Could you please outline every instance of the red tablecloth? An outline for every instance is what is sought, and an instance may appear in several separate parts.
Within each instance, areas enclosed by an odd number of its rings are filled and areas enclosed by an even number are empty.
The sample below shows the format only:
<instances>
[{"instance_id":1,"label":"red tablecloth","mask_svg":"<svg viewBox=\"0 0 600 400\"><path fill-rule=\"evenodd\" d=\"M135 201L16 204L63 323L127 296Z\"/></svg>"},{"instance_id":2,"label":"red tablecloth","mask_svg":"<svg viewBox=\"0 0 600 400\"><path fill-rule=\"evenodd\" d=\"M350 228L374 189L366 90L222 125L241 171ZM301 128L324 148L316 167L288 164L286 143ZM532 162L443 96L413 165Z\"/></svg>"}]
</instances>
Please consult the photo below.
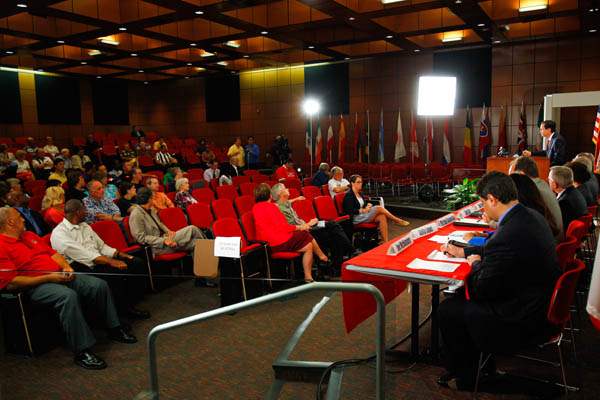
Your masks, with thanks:
<instances>
[{"instance_id":1,"label":"red tablecloth","mask_svg":"<svg viewBox=\"0 0 600 400\"><path fill-rule=\"evenodd\" d=\"M408 269L407 265L416 258L426 259L432 251L440 248L440 244L427 239L435 235L445 236L457 230L472 231L482 230L477 228L456 226L451 224L431 234L418 239L409 247L396 256L390 256L386 254L389 246L396 241L398 237L373 249L345 262L342 267L341 279L345 282L365 282L373 284L381 291L387 304L406 289L407 282L396 278L373 275L347 270L345 266L350 265L425 274L429 275L446 277L464 282L470 271L470 266L464 262L452 273L447 273L428 270ZM350 332L358 325L376 312L376 302L370 294L357 292L343 292L343 307L346 330Z\"/></svg>"}]
</instances>

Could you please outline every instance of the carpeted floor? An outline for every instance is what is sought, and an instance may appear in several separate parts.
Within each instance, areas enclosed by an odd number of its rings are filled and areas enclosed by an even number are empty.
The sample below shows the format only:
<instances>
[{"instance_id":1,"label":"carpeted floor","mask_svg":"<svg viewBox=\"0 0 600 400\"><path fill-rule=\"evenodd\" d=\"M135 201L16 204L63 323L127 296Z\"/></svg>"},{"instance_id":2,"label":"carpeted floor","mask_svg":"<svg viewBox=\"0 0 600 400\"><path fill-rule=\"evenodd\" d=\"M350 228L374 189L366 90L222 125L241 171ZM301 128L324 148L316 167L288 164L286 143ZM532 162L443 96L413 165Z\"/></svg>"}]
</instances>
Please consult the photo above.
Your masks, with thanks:
<instances>
[{"instance_id":1,"label":"carpeted floor","mask_svg":"<svg viewBox=\"0 0 600 400\"><path fill-rule=\"evenodd\" d=\"M158 347L161 399L262 399L273 381L272 363L293 331L325 293L312 293L304 296L274 303L179 330L160 337ZM142 307L152 311L152 320L134 323L133 328L140 341L135 346L107 342L102 331L98 332L99 342L94 350L109 363L109 368L101 371L87 371L75 366L68 350L59 347L34 359L2 354L0 361L0 399L131 399L148 388L146 338L150 329L158 324L216 308L220 304L217 289L195 287L191 281L183 281L145 299ZM292 355L293 359L330 361L369 356L374 350L374 324L372 318L348 335L344 331L340 295L335 294L310 326ZM469 399L472 395L438 387L434 380L444 370L438 366L390 361L387 365L386 388L388 399ZM558 381L560 370L513 359L500 359L498 365L512 374L481 395L482 399L517 399L558 397L557 388L544 384L536 384L513 377L513 373L546 378ZM579 361L578 368L569 363L568 377L571 384L582 386L582 391L568 395L576 400L600 398L600 341L596 332L584 321L583 332L577 335ZM345 369L342 390L342 399L374 399L374 369L372 364ZM409 331L410 295L405 293L387 307L387 343L392 344ZM315 399L315 384L285 384L281 399ZM428 287L421 290L421 305L422 319L428 313L430 304ZM421 331L421 345L428 345L429 327L427 323ZM414 220L411 228L424 222ZM408 349L408 342L398 348ZM402 230L394 227L394 235Z\"/></svg>"}]
</instances>

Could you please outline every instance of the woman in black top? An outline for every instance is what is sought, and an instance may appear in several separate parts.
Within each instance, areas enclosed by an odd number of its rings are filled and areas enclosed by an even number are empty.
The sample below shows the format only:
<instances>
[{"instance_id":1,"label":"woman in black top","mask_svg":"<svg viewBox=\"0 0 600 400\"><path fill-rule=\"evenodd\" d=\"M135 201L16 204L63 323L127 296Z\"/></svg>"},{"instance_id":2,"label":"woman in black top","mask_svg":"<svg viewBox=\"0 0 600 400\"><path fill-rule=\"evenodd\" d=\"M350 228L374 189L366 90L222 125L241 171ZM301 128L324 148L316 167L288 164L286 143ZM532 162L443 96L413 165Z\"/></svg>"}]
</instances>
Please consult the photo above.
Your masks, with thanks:
<instances>
[{"instance_id":1,"label":"woman in black top","mask_svg":"<svg viewBox=\"0 0 600 400\"><path fill-rule=\"evenodd\" d=\"M119 190L120 198L115 202L119 209L122 217L126 217L129 215L132 205L136 204L136 186L130 182L124 182L120 183Z\"/></svg>"},{"instance_id":2,"label":"woman in black top","mask_svg":"<svg viewBox=\"0 0 600 400\"><path fill-rule=\"evenodd\" d=\"M410 222L400 219L392 214L382 206L374 206L366 201L361 195L362 187L362 177L359 175L352 175L350 178L351 190L348 191L344 197L343 206L344 213L350 215L352 221L355 225L363 223L372 223L377 222L379 231L384 242L387 242L389 238L387 224L388 218L400 226L407 226Z\"/></svg>"},{"instance_id":3,"label":"woman in black top","mask_svg":"<svg viewBox=\"0 0 600 400\"><path fill-rule=\"evenodd\" d=\"M564 164L572 170L573 174L573 185L583 196L586 201L586 205L589 206L597 205L596 199L594 199L589 189L585 184L590 178L590 174L586 166L582 163L576 161L572 161Z\"/></svg>"},{"instance_id":4,"label":"woman in black top","mask_svg":"<svg viewBox=\"0 0 600 400\"><path fill-rule=\"evenodd\" d=\"M65 192L65 201L76 199L81 201L87 196L85 192L85 187L86 183L84 179L83 175L81 171L76 169L71 169L67 174L67 188Z\"/></svg>"}]
</instances>

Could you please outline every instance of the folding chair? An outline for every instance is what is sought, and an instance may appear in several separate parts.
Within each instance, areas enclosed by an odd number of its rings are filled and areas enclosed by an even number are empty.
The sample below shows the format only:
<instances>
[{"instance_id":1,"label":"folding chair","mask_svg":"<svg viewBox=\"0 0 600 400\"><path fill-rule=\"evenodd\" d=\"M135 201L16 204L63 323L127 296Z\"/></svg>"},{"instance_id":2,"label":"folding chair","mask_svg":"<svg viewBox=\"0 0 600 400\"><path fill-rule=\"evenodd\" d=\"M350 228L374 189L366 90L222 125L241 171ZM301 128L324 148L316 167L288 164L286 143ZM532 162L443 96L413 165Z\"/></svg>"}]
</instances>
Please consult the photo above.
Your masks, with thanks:
<instances>
[{"instance_id":1,"label":"folding chair","mask_svg":"<svg viewBox=\"0 0 600 400\"><path fill-rule=\"evenodd\" d=\"M210 230L212 224L214 220L209 204L201 203L196 203L188 206L187 209L188 216L191 224L197 227L206 231Z\"/></svg>"}]
</instances>

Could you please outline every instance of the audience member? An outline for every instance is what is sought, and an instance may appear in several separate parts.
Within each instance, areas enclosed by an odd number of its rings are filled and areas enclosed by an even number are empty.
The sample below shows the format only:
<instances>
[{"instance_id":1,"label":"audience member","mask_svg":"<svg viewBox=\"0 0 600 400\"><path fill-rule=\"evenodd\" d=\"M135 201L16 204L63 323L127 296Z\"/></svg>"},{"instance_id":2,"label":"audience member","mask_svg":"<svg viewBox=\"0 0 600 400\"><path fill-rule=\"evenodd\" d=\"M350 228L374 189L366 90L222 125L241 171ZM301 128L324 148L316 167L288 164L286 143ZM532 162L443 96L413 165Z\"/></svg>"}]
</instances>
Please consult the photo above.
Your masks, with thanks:
<instances>
[{"instance_id":1,"label":"audience member","mask_svg":"<svg viewBox=\"0 0 600 400\"><path fill-rule=\"evenodd\" d=\"M86 197L85 189L86 185L83 175L81 171L77 169L72 169L67 174L67 189L65 193L65 197L66 201L73 199L82 200Z\"/></svg>"},{"instance_id":2,"label":"audience member","mask_svg":"<svg viewBox=\"0 0 600 400\"><path fill-rule=\"evenodd\" d=\"M323 185L328 184L328 183L330 179L330 169L329 164L325 163L320 163L318 170L313 177L311 182L313 186L318 186L319 188Z\"/></svg>"},{"instance_id":3,"label":"audience member","mask_svg":"<svg viewBox=\"0 0 600 400\"><path fill-rule=\"evenodd\" d=\"M220 171L220 175L223 176L227 176L230 178L242 175L241 169L238 167L236 157L232 156L229 157L229 162L222 165L221 164Z\"/></svg>"},{"instance_id":4,"label":"audience member","mask_svg":"<svg viewBox=\"0 0 600 400\"><path fill-rule=\"evenodd\" d=\"M493 220L498 221L498 229L483 247L460 248L449 244L442 246L442 250L455 257L466 257L471 269L467 282L470 299L465 298L464 292L460 292L444 301L439 308L439 322L444 345L445 365L448 372L438 379L438 384L445 385L454 379L459 390L473 390L480 353L489 354L518 350L545 331L547 326L547 309L555 282L560 274L553 236L547 223L539 213L518 203L516 186L507 175L499 172L489 172L478 182L477 191L484 205L484 212ZM495 370L492 359L490 366Z\"/></svg>"},{"instance_id":5,"label":"audience member","mask_svg":"<svg viewBox=\"0 0 600 400\"><path fill-rule=\"evenodd\" d=\"M31 168L30 163L25 159L26 153L24 150L17 150L15 153L15 158L14 163L17 168L16 173L16 177L24 181L30 180L34 178Z\"/></svg>"},{"instance_id":6,"label":"audience member","mask_svg":"<svg viewBox=\"0 0 600 400\"><path fill-rule=\"evenodd\" d=\"M59 185L47 188L41 204L41 209L43 217L46 223L52 228L59 224L63 219L65 214L64 210L65 200L64 190Z\"/></svg>"},{"instance_id":7,"label":"audience member","mask_svg":"<svg viewBox=\"0 0 600 400\"><path fill-rule=\"evenodd\" d=\"M255 142L254 136L249 136L247 145L245 147L245 151L246 155L247 165L249 169L257 168L259 162L260 150L259 146Z\"/></svg>"},{"instance_id":8,"label":"audience member","mask_svg":"<svg viewBox=\"0 0 600 400\"><path fill-rule=\"evenodd\" d=\"M168 150L168 146L165 140L162 136L159 136L152 146L152 150L157 151L162 150L166 151ZM163 148L164 146L164 150Z\"/></svg>"},{"instance_id":9,"label":"audience member","mask_svg":"<svg viewBox=\"0 0 600 400\"><path fill-rule=\"evenodd\" d=\"M155 162L159 165L166 168L167 167L174 164L177 164L178 161L171 154L167 152L167 149L165 145L162 145L157 153L156 152L155 158Z\"/></svg>"},{"instance_id":10,"label":"audience member","mask_svg":"<svg viewBox=\"0 0 600 400\"><path fill-rule=\"evenodd\" d=\"M60 181L61 185L68 181L65 172L65 163L63 159L61 158L55 158L54 163L54 171L49 175L48 179L51 180L56 180Z\"/></svg>"},{"instance_id":11,"label":"audience member","mask_svg":"<svg viewBox=\"0 0 600 400\"><path fill-rule=\"evenodd\" d=\"M183 173L180 167L171 167L167 169L167 170L163 178L163 184L165 187L165 191L170 192L175 191L175 184L176 180L183 177Z\"/></svg>"},{"instance_id":12,"label":"audience member","mask_svg":"<svg viewBox=\"0 0 600 400\"><path fill-rule=\"evenodd\" d=\"M287 140L284 135L278 135L274 140L270 153L273 159L273 165L281 165L285 164L288 159L289 159L291 155L291 151Z\"/></svg>"},{"instance_id":13,"label":"audience member","mask_svg":"<svg viewBox=\"0 0 600 400\"><path fill-rule=\"evenodd\" d=\"M214 152L209 148L208 147L201 153L202 167L203 168L208 168L211 164L212 162L216 160L216 156Z\"/></svg>"},{"instance_id":14,"label":"audience member","mask_svg":"<svg viewBox=\"0 0 600 400\"><path fill-rule=\"evenodd\" d=\"M146 136L143 130L137 126L135 125L133 125L131 131L131 137L138 139L140 139Z\"/></svg>"},{"instance_id":15,"label":"audience member","mask_svg":"<svg viewBox=\"0 0 600 400\"><path fill-rule=\"evenodd\" d=\"M6 197L6 203L10 206L15 208L21 215L24 219L26 230L32 232L41 237L51 232L51 229L45 221L42 215L38 212L29 208L29 198L22 192L15 192L13 193L9 193Z\"/></svg>"},{"instance_id":16,"label":"audience member","mask_svg":"<svg viewBox=\"0 0 600 400\"><path fill-rule=\"evenodd\" d=\"M33 172L36 178L36 179L40 179L47 180L50 174L53 167L53 162L51 158L45 155L44 151L40 148L32 159L32 164Z\"/></svg>"},{"instance_id":17,"label":"audience member","mask_svg":"<svg viewBox=\"0 0 600 400\"><path fill-rule=\"evenodd\" d=\"M151 202L153 207L158 211L166 208L170 208L175 207L173 203L164 192L158 191L160 190L159 183L158 179L153 176L146 179L146 187L152 191L152 197Z\"/></svg>"},{"instance_id":18,"label":"audience member","mask_svg":"<svg viewBox=\"0 0 600 400\"><path fill-rule=\"evenodd\" d=\"M53 143L53 139L51 136L47 136L46 139L46 144L43 148L43 151L48 154L53 158L57 156L59 154L59 150L57 146Z\"/></svg>"},{"instance_id":19,"label":"audience member","mask_svg":"<svg viewBox=\"0 0 600 400\"><path fill-rule=\"evenodd\" d=\"M175 184L175 188L177 192L175 196L175 205L180 208L186 210L189 205L197 203L197 200L191 195L190 191L189 179L182 177L177 180Z\"/></svg>"},{"instance_id":20,"label":"audience member","mask_svg":"<svg viewBox=\"0 0 600 400\"><path fill-rule=\"evenodd\" d=\"M314 239L308 231L310 228L308 224L298 225L292 225L287 222L285 217L274 203L270 202L271 196L271 191L269 185L265 183L260 183L254 191L256 203L252 209L256 227L256 235L258 240L265 241L271 248L272 252L297 252L302 253L302 262L304 274L304 280L307 282L313 282L312 270L313 260L313 252L318 251L313 247ZM319 257L322 262L328 262L327 256L320 251Z\"/></svg>"},{"instance_id":21,"label":"audience member","mask_svg":"<svg viewBox=\"0 0 600 400\"><path fill-rule=\"evenodd\" d=\"M15 162L15 157L13 153L8 151L6 145L2 143L0 143L0 172L4 171L14 160Z\"/></svg>"},{"instance_id":22,"label":"audience member","mask_svg":"<svg viewBox=\"0 0 600 400\"><path fill-rule=\"evenodd\" d=\"M135 149L137 153L138 156L151 156L152 154L151 152L152 146L144 141L143 139L139 139L141 140L135 145Z\"/></svg>"},{"instance_id":23,"label":"audience member","mask_svg":"<svg viewBox=\"0 0 600 400\"><path fill-rule=\"evenodd\" d=\"M67 171L73 168L72 163L70 151L68 148L62 148L60 152L60 156L63 160L64 164L64 169Z\"/></svg>"},{"instance_id":24,"label":"audience member","mask_svg":"<svg viewBox=\"0 0 600 400\"><path fill-rule=\"evenodd\" d=\"M124 163L127 162L136 162L137 155L134 149L132 149L129 143L130 142L125 142L119 152L119 155L121 159Z\"/></svg>"},{"instance_id":25,"label":"audience member","mask_svg":"<svg viewBox=\"0 0 600 400\"><path fill-rule=\"evenodd\" d=\"M136 188L138 190L143 187L144 187L143 182L143 174L141 169L137 167L133 169L133 173L131 177L131 182Z\"/></svg>"},{"instance_id":26,"label":"audience member","mask_svg":"<svg viewBox=\"0 0 600 400\"><path fill-rule=\"evenodd\" d=\"M120 211L122 217L126 217L130 214L133 204L136 204L136 188L131 182L123 181L119 187L119 193L120 195L116 203Z\"/></svg>"},{"instance_id":27,"label":"audience member","mask_svg":"<svg viewBox=\"0 0 600 400\"><path fill-rule=\"evenodd\" d=\"M107 175L105 172L98 170L91 179L95 180L100 181L104 188L104 196L106 200L114 202L118 197L118 189L114 184L110 183Z\"/></svg>"},{"instance_id":28,"label":"audience member","mask_svg":"<svg viewBox=\"0 0 600 400\"><path fill-rule=\"evenodd\" d=\"M14 208L2 208L0 212L0 268L0 288L6 288L10 290L24 290L32 303L48 307L56 313L68 344L75 355L74 362L83 368L96 370L106 368L107 364L90 350L95 343L95 338L84 317L82 306L93 307L108 330L108 336L111 340L123 343L136 343L137 339L122 328L115 308L110 290L105 282L95 277L83 274L75 276L71 267L63 257L45 244L30 232L25 232L23 220Z\"/></svg>"},{"instance_id":29,"label":"audience member","mask_svg":"<svg viewBox=\"0 0 600 400\"><path fill-rule=\"evenodd\" d=\"M271 197L277 204L280 210L283 214L288 224L296 226L308 225L311 234L317 242L313 242L313 250L315 250L315 254L319 254L318 248L328 249L331 255L332 265L335 269L341 268L343 257L348 256L352 253L353 249L352 245L341 225L333 221L324 222L322 226L318 226L319 219L315 218L309 221L302 220L291 206L292 202L307 200L302 196L298 197L294 199L290 199L290 193L283 183L277 183L271 189Z\"/></svg>"},{"instance_id":30,"label":"audience member","mask_svg":"<svg viewBox=\"0 0 600 400\"><path fill-rule=\"evenodd\" d=\"M94 163L99 163L101 160L101 155L100 153L102 149L101 145L95 139L93 134L89 134L86 139L85 145L84 146L85 152L90 158Z\"/></svg>"},{"instance_id":31,"label":"audience member","mask_svg":"<svg viewBox=\"0 0 600 400\"><path fill-rule=\"evenodd\" d=\"M38 150L38 146L37 146L33 137L29 137L28 136L26 145L24 148L25 152L32 156L36 154L37 154Z\"/></svg>"},{"instance_id":32,"label":"audience member","mask_svg":"<svg viewBox=\"0 0 600 400\"><path fill-rule=\"evenodd\" d=\"M382 238L383 242L387 242L389 238L388 231L388 218L400 226L408 226L409 222L399 218L390 213L384 206L378 205L373 206L373 204L368 202L361 194L362 188L362 177L359 175L354 175L350 177L351 188L346 194L343 201L343 207L344 213L350 216L352 223L356 225L361 223L370 222L377 222L379 231Z\"/></svg>"},{"instance_id":33,"label":"audience member","mask_svg":"<svg viewBox=\"0 0 600 400\"><path fill-rule=\"evenodd\" d=\"M0 181L0 207L4 207L8 204L8 200L7 197L11 194L13 193L7 183L3 181ZM18 195L18 192L14 192L15 195Z\"/></svg>"},{"instance_id":34,"label":"audience member","mask_svg":"<svg viewBox=\"0 0 600 400\"><path fill-rule=\"evenodd\" d=\"M556 193L558 202L561 210L564 231L566 232L570 223L574 220L579 218L587 213L587 207L585 199L581 193L573 185L573 173L570 168L563 166L552 166L550 170L548 178L550 187L554 193Z\"/></svg>"},{"instance_id":35,"label":"audience member","mask_svg":"<svg viewBox=\"0 0 600 400\"><path fill-rule=\"evenodd\" d=\"M346 192L350 187L350 182L344 178L344 172L342 168L335 165L331 170L332 178L328 182L329 192L332 198L334 198L336 194Z\"/></svg>"},{"instance_id":36,"label":"audience member","mask_svg":"<svg viewBox=\"0 0 600 400\"><path fill-rule=\"evenodd\" d=\"M275 174L276 178L279 182L283 182L286 179L299 179L297 172L294 167L294 161L290 158L282 165L276 169Z\"/></svg>"},{"instance_id":37,"label":"audience member","mask_svg":"<svg viewBox=\"0 0 600 400\"><path fill-rule=\"evenodd\" d=\"M227 155L231 160L233 158L235 166L242 169L245 165L245 158L244 149L241 145L242 142L240 137L236 137L234 142L228 150Z\"/></svg>"},{"instance_id":38,"label":"audience member","mask_svg":"<svg viewBox=\"0 0 600 400\"><path fill-rule=\"evenodd\" d=\"M209 168L208 168L204 171L203 176L204 180L209 184L211 180L215 179L219 179L221 171L220 171L219 167L219 163L215 160L214 160L209 164Z\"/></svg>"},{"instance_id":39,"label":"audience member","mask_svg":"<svg viewBox=\"0 0 600 400\"><path fill-rule=\"evenodd\" d=\"M83 202L87 211L86 222L91 223L100 220L110 220L118 222L122 221L123 217L121 217L120 210L114 202L107 199L104 194L104 186L100 181L93 179L87 185L89 196L83 199Z\"/></svg>"},{"instance_id":40,"label":"audience member","mask_svg":"<svg viewBox=\"0 0 600 400\"><path fill-rule=\"evenodd\" d=\"M85 221L86 211L82 202L78 200L71 200L64 206L65 217L62 221L53 231L51 237L52 248L59 252L69 263L75 271L88 274L100 274L100 277L108 283L115 300L117 310L120 315L135 319L146 319L150 317L150 313L135 308L135 304L143 297L145 286L145 279L146 267L143 259L119 251L107 245Z\"/></svg>"},{"instance_id":41,"label":"audience member","mask_svg":"<svg viewBox=\"0 0 600 400\"><path fill-rule=\"evenodd\" d=\"M596 176L594 172L594 166L595 160L593 154L585 152L585 153L578 153L573 161L580 162L584 163L586 166L590 175L590 179L585 183L588 188L594 199L597 199L599 194L599 184Z\"/></svg>"},{"instance_id":42,"label":"audience member","mask_svg":"<svg viewBox=\"0 0 600 400\"><path fill-rule=\"evenodd\" d=\"M559 244L562 240L562 233L555 224L552 214L547 207L543 199L539 190L535 184L527 175L515 173L510 175L517 189L518 199L519 203L540 213L546 219L556 241Z\"/></svg>"},{"instance_id":43,"label":"audience member","mask_svg":"<svg viewBox=\"0 0 600 400\"><path fill-rule=\"evenodd\" d=\"M206 151L208 149L205 138L200 138L198 142L198 145L196 149L196 155L199 157L201 157L202 153Z\"/></svg>"},{"instance_id":44,"label":"audience member","mask_svg":"<svg viewBox=\"0 0 600 400\"><path fill-rule=\"evenodd\" d=\"M553 221L553 225L559 229L558 239L563 240L565 227L563 227L562 213L555 194L550 188L549 184L539 177L539 173L537 165L534 159L530 157L522 156L514 160L511 164L509 171L510 174L515 173L523 174L532 179L539 191Z\"/></svg>"},{"instance_id":45,"label":"audience member","mask_svg":"<svg viewBox=\"0 0 600 400\"><path fill-rule=\"evenodd\" d=\"M590 180L590 175L585 164L578 162L574 162L572 161L565 164L565 166L571 169L573 173L573 186L581 193L585 200L588 207L597 204L596 199L592 195L588 186L584 183Z\"/></svg>"},{"instance_id":46,"label":"audience member","mask_svg":"<svg viewBox=\"0 0 600 400\"><path fill-rule=\"evenodd\" d=\"M5 181L8 185L11 193L23 193L22 185L20 180L16 178L9 178ZM28 196L27 194L24 195Z\"/></svg>"},{"instance_id":47,"label":"audience member","mask_svg":"<svg viewBox=\"0 0 600 400\"><path fill-rule=\"evenodd\" d=\"M86 154L85 155L85 151L83 147L74 147L74 154L71 158L72 164L72 168L77 169L84 171L84 166L89 163L91 163L91 161L90 157Z\"/></svg>"},{"instance_id":48,"label":"audience member","mask_svg":"<svg viewBox=\"0 0 600 400\"><path fill-rule=\"evenodd\" d=\"M138 204L133 205L129 221L131 232L136 241L141 244L151 246L154 255L159 254L171 253L180 251L193 252L196 240L206 238L203 232L198 228L192 225L188 226L177 231L171 231L163 224L159 218L156 210L152 204L152 198L153 194L151 190L147 188L141 188L137 194L137 200Z\"/></svg>"}]
</instances>

